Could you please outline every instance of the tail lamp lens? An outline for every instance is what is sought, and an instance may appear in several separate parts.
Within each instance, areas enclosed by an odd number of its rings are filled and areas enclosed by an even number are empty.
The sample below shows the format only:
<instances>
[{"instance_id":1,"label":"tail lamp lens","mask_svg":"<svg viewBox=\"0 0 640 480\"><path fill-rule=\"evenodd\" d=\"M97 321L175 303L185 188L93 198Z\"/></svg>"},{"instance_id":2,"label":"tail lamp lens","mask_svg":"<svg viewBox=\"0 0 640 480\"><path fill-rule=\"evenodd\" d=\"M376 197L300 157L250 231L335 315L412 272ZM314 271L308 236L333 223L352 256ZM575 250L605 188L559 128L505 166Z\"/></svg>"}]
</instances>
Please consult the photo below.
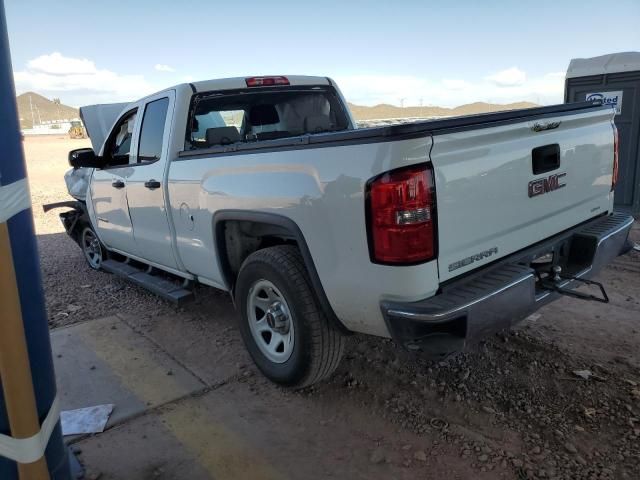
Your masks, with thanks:
<instances>
[{"instance_id":1,"label":"tail lamp lens","mask_svg":"<svg viewBox=\"0 0 640 480\"><path fill-rule=\"evenodd\" d=\"M614 150L613 163L612 180L611 191L614 191L616 185L618 180L619 162L619 134L616 126L613 122L612 124L614 136Z\"/></svg>"},{"instance_id":2,"label":"tail lamp lens","mask_svg":"<svg viewBox=\"0 0 640 480\"><path fill-rule=\"evenodd\" d=\"M377 178L369 185L369 223L372 260L378 263L395 264L410 264L424 262L436 257L435 225L435 190L432 168L426 164L389 172Z\"/></svg>"}]
</instances>

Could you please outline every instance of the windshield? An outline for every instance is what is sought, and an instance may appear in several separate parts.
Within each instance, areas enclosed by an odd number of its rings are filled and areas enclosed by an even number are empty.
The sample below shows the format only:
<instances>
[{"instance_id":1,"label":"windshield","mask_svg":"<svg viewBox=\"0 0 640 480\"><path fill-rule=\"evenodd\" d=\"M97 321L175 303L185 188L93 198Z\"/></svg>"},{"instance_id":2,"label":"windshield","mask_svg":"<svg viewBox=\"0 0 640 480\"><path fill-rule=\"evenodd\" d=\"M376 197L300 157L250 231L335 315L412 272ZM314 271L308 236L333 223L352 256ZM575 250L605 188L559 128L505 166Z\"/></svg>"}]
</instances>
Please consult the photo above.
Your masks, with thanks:
<instances>
[{"instance_id":1,"label":"windshield","mask_svg":"<svg viewBox=\"0 0 640 480\"><path fill-rule=\"evenodd\" d=\"M280 88L266 91L245 90L231 94L199 94L194 100L191 118L185 146L186 149L206 148L237 143L276 139L311 134L344 130L348 128L348 120L340 102L333 89L322 87L284 89Z\"/></svg>"}]
</instances>

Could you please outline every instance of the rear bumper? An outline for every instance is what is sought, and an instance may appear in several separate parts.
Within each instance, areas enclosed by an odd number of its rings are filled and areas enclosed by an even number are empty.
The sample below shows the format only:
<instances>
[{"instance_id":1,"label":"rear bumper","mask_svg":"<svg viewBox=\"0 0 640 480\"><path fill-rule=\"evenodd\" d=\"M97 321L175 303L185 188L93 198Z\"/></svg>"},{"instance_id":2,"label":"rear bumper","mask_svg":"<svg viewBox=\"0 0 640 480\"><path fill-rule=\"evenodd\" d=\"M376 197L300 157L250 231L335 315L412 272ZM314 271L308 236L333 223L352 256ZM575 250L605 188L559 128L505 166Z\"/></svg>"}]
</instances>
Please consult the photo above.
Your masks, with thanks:
<instances>
[{"instance_id":1,"label":"rear bumper","mask_svg":"<svg viewBox=\"0 0 640 480\"><path fill-rule=\"evenodd\" d=\"M382 302L381 309L391 336L400 344L411 350L419 350L430 354L441 355L464 349L468 345L502 329L508 328L542 306L557 298L559 294L538 288L534 269L530 267L532 260L545 253L553 251L554 257L568 275L586 279L591 277L618 256L628 251L628 234L634 219L625 213L614 213L588 222L503 259L492 265L443 286L440 293L428 299L410 303ZM561 287L572 288L575 281L564 280L559 283Z\"/></svg>"}]
</instances>

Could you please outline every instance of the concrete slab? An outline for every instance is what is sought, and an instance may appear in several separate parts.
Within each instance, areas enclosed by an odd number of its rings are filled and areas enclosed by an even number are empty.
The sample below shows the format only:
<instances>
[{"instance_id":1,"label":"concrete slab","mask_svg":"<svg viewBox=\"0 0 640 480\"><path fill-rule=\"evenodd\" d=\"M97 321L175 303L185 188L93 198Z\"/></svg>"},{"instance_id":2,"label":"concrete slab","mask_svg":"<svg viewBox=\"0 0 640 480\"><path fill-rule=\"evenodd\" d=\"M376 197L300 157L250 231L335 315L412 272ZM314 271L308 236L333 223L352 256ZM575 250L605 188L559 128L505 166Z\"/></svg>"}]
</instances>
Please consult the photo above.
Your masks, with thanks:
<instances>
[{"instance_id":1,"label":"concrete slab","mask_svg":"<svg viewBox=\"0 0 640 480\"><path fill-rule=\"evenodd\" d=\"M63 409L72 409L107 403L116 404L107 427L142 413L146 410L169 402L201 390L205 386L196 377L147 339L137 333L116 316L54 330L51 335L58 387Z\"/></svg>"},{"instance_id":2,"label":"concrete slab","mask_svg":"<svg viewBox=\"0 0 640 480\"><path fill-rule=\"evenodd\" d=\"M158 345L207 384L215 385L239 373L244 366L252 365L252 361L244 345L236 325L235 313L230 303L216 312L211 312L209 317L198 317L189 319L189 321L170 315L159 316L142 323L140 319L132 316L121 315L122 320Z\"/></svg>"},{"instance_id":3,"label":"concrete slab","mask_svg":"<svg viewBox=\"0 0 640 480\"><path fill-rule=\"evenodd\" d=\"M89 473L101 473L101 479L114 480L160 478L271 480L290 478L325 478L331 475L332 463L341 458L342 462L334 467L342 471L348 458L355 474L358 467L368 466L368 449L354 452L346 450L341 432L327 426L326 434L333 430L331 442L308 434L305 425L312 423L317 431L317 412L304 412L300 405L283 405L280 412L271 415L266 406L245 387L234 385L234 388L224 387L200 397L181 401L141 418L136 419L100 435L82 440L78 445L82 451L82 459ZM337 478L388 478L389 469L383 468L380 475L368 475L365 470L354 476L343 471ZM352 462L354 453L362 458L362 462ZM336 456L338 448L342 453Z\"/></svg>"},{"instance_id":4,"label":"concrete slab","mask_svg":"<svg viewBox=\"0 0 640 480\"><path fill-rule=\"evenodd\" d=\"M124 480L175 479L206 480L212 478L203 466L199 464L194 456L186 449L180 443L163 424L159 415L151 414L135 419L99 435L88 437L75 445L81 452L79 456L86 468L86 478L100 478L100 480Z\"/></svg>"},{"instance_id":5,"label":"concrete slab","mask_svg":"<svg viewBox=\"0 0 640 480\"><path fill-rule=\"evenodd\" d=\"M361 480L394 478L400 480L420 478L468 478L483 479L496 478L496 471L468 476L465 465L450 461L460 456L457 447L442 445L434 447L431 438L399 430L381 418L373 416L365 409L355 408L339 400L340 404L319 402L300 394L284 391L256 377L241 377L241 379L197 397L190 397L168 405L102 434L81 440L82 458L89 472L100 473L103 480L172 479L221 479L252 480L344 478ZM414 450L434 451L429 464L418 462L410 470L405 466L412 461ZM371 451L378 448L385 454L382 461L371 461ZM406 450L405 445L411 445L411 451Z\"/></svg>"}]
</instances>

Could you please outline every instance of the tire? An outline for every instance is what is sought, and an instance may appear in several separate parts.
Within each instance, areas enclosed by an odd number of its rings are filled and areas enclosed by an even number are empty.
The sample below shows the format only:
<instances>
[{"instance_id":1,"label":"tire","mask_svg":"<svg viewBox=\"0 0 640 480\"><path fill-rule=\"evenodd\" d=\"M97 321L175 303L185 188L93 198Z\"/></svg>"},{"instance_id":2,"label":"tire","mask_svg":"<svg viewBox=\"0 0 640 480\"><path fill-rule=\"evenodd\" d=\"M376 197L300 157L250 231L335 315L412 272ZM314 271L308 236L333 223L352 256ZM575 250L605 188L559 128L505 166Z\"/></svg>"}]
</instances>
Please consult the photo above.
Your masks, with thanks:
<instances>
[{"instance_id":1,"label":"tire","mask_svg":"<svg viewBox=\"0 0 640 480\"><path fill-rule=\"evenodd\" d=\"M237 307L241 312L240 331L247 349L257 366L266 377L277 384L297 388L303 388L325 379L335 371L342 357L347 339L335 326L330 323L319 306L310 284L309 277L298 249L292 246L284 245L266 248L253 253L242 264L237 280L235 298Z\"/></svg>"},{"instance_id":2,"label":"tire","mask_svg":"<svg viewBox=\"0 0 640 480\"><path fill-rule=\"evenodd\" d=\"M102 261L106 259L106 250L99 240L94 230L89 226L85 226L80 233L79 244L82 250L85 260L91 269L100 270Z\"/></svg>"}]
</instances>

